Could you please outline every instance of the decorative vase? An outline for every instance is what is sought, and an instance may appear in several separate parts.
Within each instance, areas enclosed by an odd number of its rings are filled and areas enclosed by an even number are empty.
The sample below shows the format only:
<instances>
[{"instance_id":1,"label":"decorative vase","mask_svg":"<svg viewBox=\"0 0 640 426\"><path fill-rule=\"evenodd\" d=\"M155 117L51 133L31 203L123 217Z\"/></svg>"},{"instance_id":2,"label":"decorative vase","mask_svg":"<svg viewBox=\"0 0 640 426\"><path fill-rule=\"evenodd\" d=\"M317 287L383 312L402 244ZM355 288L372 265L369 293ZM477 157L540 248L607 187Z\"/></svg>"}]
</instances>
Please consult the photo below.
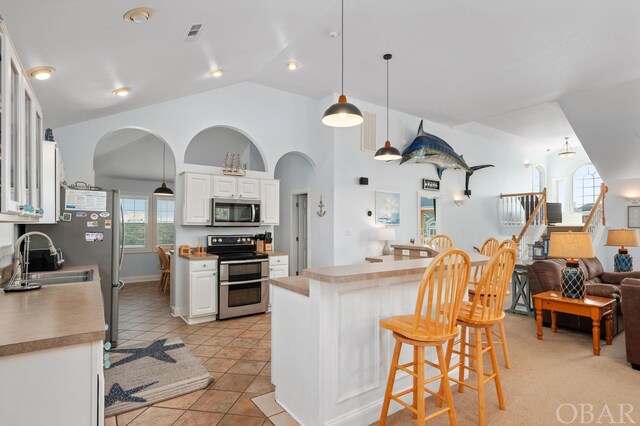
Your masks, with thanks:
<instances>
[{"instance_id":1,"label":"decorative vase","mask_svg":"<svg viewBox=\"0 0 640 426\"><path fill-rule=\"evenodd\" d=\"M630 256L626 250L619 250L618 253L614 257L614 272L628 272L633 271L632 256Z\"/></svg>"},{"instance_id":2,"label":"decorative vase","mask_svg":"<svg viewBox=\"0 0 640 426\"><path fill-rule=\"evenodd\" d=\"M566 267L561 270L561 283L562 295L565 297L575 299L580 299L584 298L586 290L584 285L585 277L583 270L579 267L579 263L575 262L575 263L567 261Z\"/></svg>"}]
</instances>

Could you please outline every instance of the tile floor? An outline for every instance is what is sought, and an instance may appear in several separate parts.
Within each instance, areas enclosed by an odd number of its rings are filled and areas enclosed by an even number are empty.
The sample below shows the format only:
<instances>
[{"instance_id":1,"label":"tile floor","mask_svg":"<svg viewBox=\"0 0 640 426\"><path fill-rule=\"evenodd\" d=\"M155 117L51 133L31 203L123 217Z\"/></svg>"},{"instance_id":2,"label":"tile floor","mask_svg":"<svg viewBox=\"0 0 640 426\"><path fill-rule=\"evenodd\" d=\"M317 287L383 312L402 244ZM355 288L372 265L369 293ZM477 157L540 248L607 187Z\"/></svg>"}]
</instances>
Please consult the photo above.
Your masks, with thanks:
<instances>
[{"instance_id":1,"label":"tile floor","mask_svg":"<svg viewBox=\"0 0 640 426\"><path fill-rule=\"evenodd\" d=\"M195 325L186 325L182 319L170 315L169 295L160 293L157 282L130 284L125 286L121 293L120 308L120 325L119 344L140 342L175 336L180 337L198 359L210 372L215 380L208 388L137 410L105 419L105 426L144 425L160 426L239 425L247 426L262 425L298 425L275 401L270 369L271 343L271 314L265 314Z\"/></svg>"}]
</instances>

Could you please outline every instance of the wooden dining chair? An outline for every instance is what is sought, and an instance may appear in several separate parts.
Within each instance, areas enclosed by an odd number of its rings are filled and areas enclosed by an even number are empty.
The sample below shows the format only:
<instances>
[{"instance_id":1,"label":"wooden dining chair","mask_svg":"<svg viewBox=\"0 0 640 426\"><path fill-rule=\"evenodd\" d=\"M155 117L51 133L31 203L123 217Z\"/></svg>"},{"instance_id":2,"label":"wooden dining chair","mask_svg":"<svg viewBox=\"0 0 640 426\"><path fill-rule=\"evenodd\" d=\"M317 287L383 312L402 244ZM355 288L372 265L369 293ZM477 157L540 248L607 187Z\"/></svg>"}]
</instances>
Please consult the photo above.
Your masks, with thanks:
<instances>
[{"instance_id":1,"label":"wooden dining chair","mask_svg":"<svg viewBox=\"0 0 640 426\"><path fill-rule=\"evenodd\" d=\"M162 270L161 278L159 284L159 289L165 294L170 285L171 265L168 257L163 247L162 248L159 244L156 248L159 257L161 272Z\"/></svg>"},{"instance_id":2,"label":"wooden dining chair","mask_svg":"<svg viewBox=\"0 0 640 426\"><path fill-rule=\"evenodd\" d=\"M446 235L442 234L439 234L432 237L428 240L427 245L434 247L437 251L443 251L454 247L453 239Z\"/></svg>"},{"instance_id":3,"label":"wooden dining chair","mask_svg":"<svg viewBox=\"0 0 640 426\"><path fill-rule=\"evenodd\" d=\"M516 255L517 254L518 248L518 246L515 240L510 238L504 240L500 243L499 248L508 247L506 248L511 248L516 251Z\"/></svg>"},{"instance_id":4,"label":"wooden dining chair","mask_svg":"<svg viewBox=\"0 0 640 426\"><path fill-rule=\"evenodd\" d=\"M447 365L442 345L449 341L453 341L458 334L457 319L460 306L464 297L470 271L470 258L464 251L452 249L443 252L434 258L424 273L418 292L415 311L412 315L395 316L380 321L380 326L393 332L395 343L380 419L380 425L385 426L391 399L412 411L419 425L424 425L424 421L448 412L450 424L457 424L449 380ZM398 369L413 376L413 387L393 395L393 387ZM425 392L447 403L447 407L426 416L425 409ZM399 357L403 343L414 347L412 363L399 364ZM425 347L435 346L438 359L438 364L425 360ZM437 393L425 388L426 384L440 379L442 392ZM425 379L425 364L440 370L438 375ZM413 392L413 405L406 404L400 397Z\"/></svg>"},{"instance_id":5,"label":"wooden dining chair","mask_svg":"<svg viewBox=\"0 0 640 426\"><path fill-rule=\"evenodd\" d=\"M447 348L446 360L449 370L458 368L458 379L450 378L458 384L458 391L463 392L465 386L478 391L479 425L486 425L485 392L485 385L492 379L495 383L499 406L502 411L506 409L493 337L491 330L493 326L503 321L505 313L503 309L505 293L515 266L516 257L515 250L508 248L501 248L490 260L486 265L475 293L473 300L462 302L458 316L458 323L461 327L461 338L454 342L450 342ZM492 373L484 372L483 355L489 351L492 368ZM472 384L464 379L466 369L476 374L476 383ZM441 401L446 390L441 384L440 389L440 397L436 403L441 406ZM459 356L459 362L454 365L450 365L453 352ZM472 343L467 343L467 333L469 329L473 330ZM483 331L486 339L487 346L485 348L482 335ZM467 360L474 360L473 365L467 365ZM454 350L456 344L460 345L458 351ZM474 350L467 353L467 348Z\"/></svg>"}]
</instances>

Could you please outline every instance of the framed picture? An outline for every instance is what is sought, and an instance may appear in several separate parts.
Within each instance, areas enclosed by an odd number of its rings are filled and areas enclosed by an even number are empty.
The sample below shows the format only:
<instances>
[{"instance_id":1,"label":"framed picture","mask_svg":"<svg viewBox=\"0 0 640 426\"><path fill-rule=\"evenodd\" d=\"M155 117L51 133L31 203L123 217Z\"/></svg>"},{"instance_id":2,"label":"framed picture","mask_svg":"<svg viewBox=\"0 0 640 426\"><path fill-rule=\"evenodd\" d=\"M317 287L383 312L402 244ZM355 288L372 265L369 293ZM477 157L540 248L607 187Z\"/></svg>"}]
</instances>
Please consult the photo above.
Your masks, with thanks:
<instances>
[{"instance_id":1,"label":"framed picture","mask_svg":"<svg viewBox=\"0 0 640 426\"><path fill-rule=\"evenodd\" d=\"M628 206L628 227L631 228L640 228L640 206Z\"/></svg>"},{"instance_id":2,"label":"framed picture","mask_svg":"<svg viewBox=\"0 0 640 426\"><path fill-rule=\"evenodd\" d=\"M375 223L385 225L400 225L400 193L393 192L375 191Z\"/></svg>"}]
</instances>

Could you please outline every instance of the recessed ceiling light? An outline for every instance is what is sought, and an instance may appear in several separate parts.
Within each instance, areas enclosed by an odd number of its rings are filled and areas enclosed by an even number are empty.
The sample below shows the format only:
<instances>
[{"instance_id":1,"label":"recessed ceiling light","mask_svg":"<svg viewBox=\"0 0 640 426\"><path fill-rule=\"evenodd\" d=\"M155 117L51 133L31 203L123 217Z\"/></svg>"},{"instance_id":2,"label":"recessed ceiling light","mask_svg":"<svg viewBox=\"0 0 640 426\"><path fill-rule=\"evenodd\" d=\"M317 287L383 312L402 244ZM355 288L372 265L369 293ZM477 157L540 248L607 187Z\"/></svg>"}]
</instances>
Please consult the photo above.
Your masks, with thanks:
<instances>
[{"instance_id":1,"label":"recessed ceiling light","mask_svg":"<svg viewBox=\"0 0 640 426\"><path fill-rule=\"evenodd\" d=\"M50 67L36 67L27 72L29 73L28 74L35 78L39 80L45 80L49 79L55 70L54 68Z\"/></svg>"},{"instance_id":2,"label":"recessed ceiling light","mask_svg":"<svg viewBox=\"0 0 640 426\"><path fill-rule=\"evenodd\" d=\"M127 87L123 87L121 88L115 89L112 93L115 95L123 97L128 95L131 90L132 89Z\"/></svg>"},{"instance_id":3,"label":"recessed ceiling light","mask_svg":"<svg viewBox=\"0 0 640 426\"><path fill-rule=\"evenodd\" d=\"M221 68L213 70L212 69L209 73L210 76L215 77L220 77L223 73L224 70Z\"/></svg>"},{"instance_id":4,"label":"recessed ceiling light","mask_svg":"<svg viewBox=\"0 0 640 426\"><path fill-rule=\"evenodd\" d=\"M294 61L290 61L288 62L287 62L286 66L289 70L294 71L300 68L300 64L298 62Z\"/></svg>"},{"instance_id":5,"label":"recessed ceiling light","mask_svg":"<svg viewBox=\"0 0 640 426\"><path fill-rule=\"evenodd\" d=\"M126 22L141 23L147 22L154 14L153 10L149 8L137 8L127 11L123 17Z\"/></svg>"}]
</instances>

